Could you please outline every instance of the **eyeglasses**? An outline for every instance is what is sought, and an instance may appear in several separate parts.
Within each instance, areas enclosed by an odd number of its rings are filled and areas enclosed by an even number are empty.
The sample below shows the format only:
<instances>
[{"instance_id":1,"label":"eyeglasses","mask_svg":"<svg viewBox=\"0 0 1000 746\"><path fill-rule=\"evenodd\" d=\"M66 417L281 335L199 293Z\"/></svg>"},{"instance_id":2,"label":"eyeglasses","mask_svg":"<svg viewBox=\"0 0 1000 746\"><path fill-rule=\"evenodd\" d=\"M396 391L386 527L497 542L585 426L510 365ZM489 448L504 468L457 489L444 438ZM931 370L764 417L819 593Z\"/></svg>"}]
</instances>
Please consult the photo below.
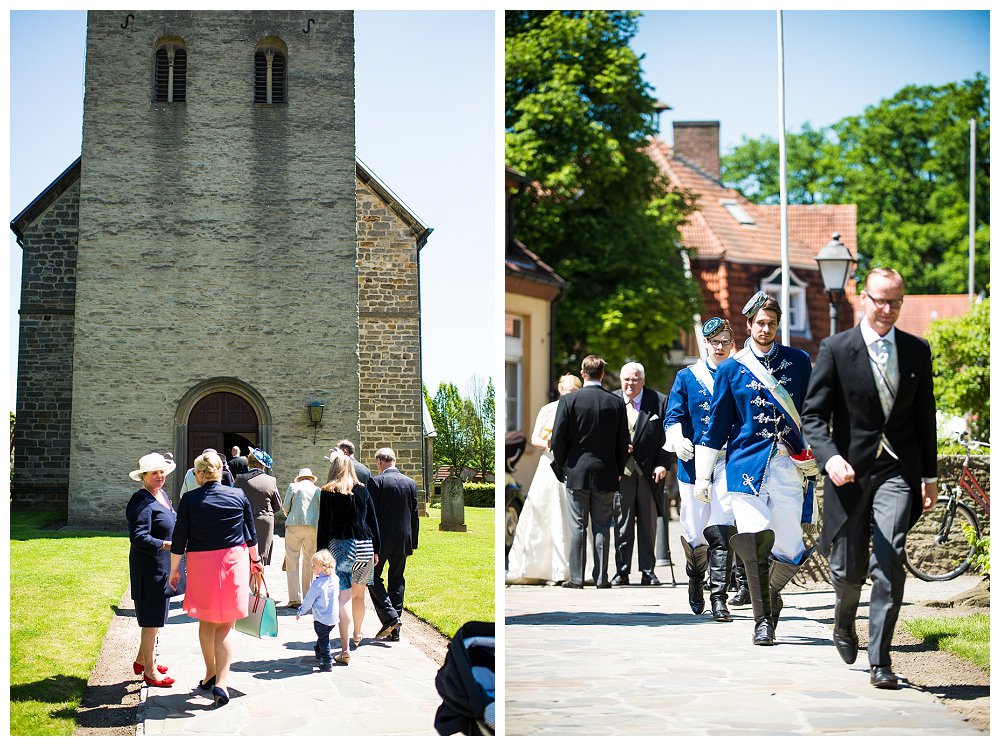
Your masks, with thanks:
<instances>
[{"instance_id":1,"label":"eyeglasses","mask_svg":"<svg viewBox=\"0 0 1000 746\"><path fill-rule=\"evenodd\" d=\"M903 303L903 298L893 299L881 299L865 294L866 297L875 307L880 308L888 305L892 310L896 310L900 309Z\"/></svg>"},{"instance_id":2,"label":"eyeglasses","mask_svg":"<svg viewBox=\"0 0 1000 746\"><path fill-rule=\"evenodd\" d=\"M733 345L733 340L727 339L712 339L710 340L706 340L708 344L714 347L724 347Z\"/></svg>"}]
</instances>

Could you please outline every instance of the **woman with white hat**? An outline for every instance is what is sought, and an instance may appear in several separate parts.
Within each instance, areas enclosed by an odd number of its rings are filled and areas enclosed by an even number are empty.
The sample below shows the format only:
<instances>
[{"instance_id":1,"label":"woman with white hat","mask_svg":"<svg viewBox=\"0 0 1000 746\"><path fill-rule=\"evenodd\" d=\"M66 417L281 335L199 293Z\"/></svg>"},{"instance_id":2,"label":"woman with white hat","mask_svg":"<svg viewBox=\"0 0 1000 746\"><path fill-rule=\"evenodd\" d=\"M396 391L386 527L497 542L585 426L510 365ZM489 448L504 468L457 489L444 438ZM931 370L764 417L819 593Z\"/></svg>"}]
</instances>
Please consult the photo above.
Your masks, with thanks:
<instances>
[{"instance_id":1,"label":"woman with white hat","mask_svg":"<svg viewBox=\"0 0 1000 746\"><path fill-rule=\"evenodd\" d=\"M304 594L309 588L313 578L311 560L317 549L316 541L321 488L316 484L316 477L307 466L299 470L295 481L288 485L282 503L282 510L286 517L285 524L285 560L288 589L288 606L296 609L300 606Z\"/></svg>"},{"instance_id":2,"label":"woman with white hat","mask_svg":"<svg viewBox=\"0 0 1000 746\"><path fill-rule=\"evenodd\" d=\"M128 473L131 480L143 482L143 488L133 494L126 508L130 540L129 564L131 592L135 605L136 616L141 632L141 642L133 667L136 674L142 674L147 686L168 687L174 683L174 678L158 676L168 671L166 666L153 664L157 633L167 622L170 597L184 592L183 583L179 584L176 590L169 586L171 540L175 525L176 514L163 486L167 477L177 466L159 453L150 453L139 459L138 468Z\"/></svg>"}]
</instances>

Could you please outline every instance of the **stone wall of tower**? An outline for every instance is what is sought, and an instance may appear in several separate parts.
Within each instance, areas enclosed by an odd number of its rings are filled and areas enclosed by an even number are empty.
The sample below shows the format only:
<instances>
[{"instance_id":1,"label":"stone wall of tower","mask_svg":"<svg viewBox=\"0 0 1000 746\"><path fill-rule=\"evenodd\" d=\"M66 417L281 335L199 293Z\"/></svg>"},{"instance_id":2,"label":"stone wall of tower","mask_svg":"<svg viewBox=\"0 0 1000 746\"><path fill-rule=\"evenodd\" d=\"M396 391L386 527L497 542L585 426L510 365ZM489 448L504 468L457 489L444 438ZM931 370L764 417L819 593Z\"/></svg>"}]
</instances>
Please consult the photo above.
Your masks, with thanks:
<instances>
[{"instance_id":1,"label":"stone wall of tower","mask_svg":"<svg viewBox=\"0 0 1000 746\"><path fill-rule=\"evenodd\" d=\"M122 11L93 11L88 17L69 489L70 524L123 525L123 507L133 487L126 474L144 452L174 450L178 405L192 388L217 376L236 380L258 392L267 405L275 476L281 484L292 479L300 466L320 469L329 442L314 442L305 404L317 398L326 404L320 435L359 438L358 275L356 223L353 16L350 11L136 11L126 25ZM167 36L182 39L187 54L186 103L152 102L153 59L157 41ZM287 46L287 104L253 104L254 50L268 36Z\"/></svg>"},{"instance_id":2,"label":"stone wall of tower","mask_svg":"<svg viewBox=\"0 0 1000 746\"><path fill-rule=\"evenodd\" d=\"M418 252L414 234L370 187L358 182L357 189L360 337L361 423L361 460L374 468L374 453L380 447L391 447L397 455L397 465L402 472L416 480L423 499L422 456L423 450L422 429Z\"/></svg>"},{"instance_id":3,"label":"stone wall of tower","mask_svg":"<svg viewBox=\"0 0 1000 746\"><path fill-rule=\"evenodd\" d=\"M19 339L14 466L11 487L11 509L16 510L39 510L66 511L68 489L70 428L72 406L72 362L78 226L78 184L73 184L61 194L25 232L23 239L19 329Z\"/></svg>"}]
</instances>

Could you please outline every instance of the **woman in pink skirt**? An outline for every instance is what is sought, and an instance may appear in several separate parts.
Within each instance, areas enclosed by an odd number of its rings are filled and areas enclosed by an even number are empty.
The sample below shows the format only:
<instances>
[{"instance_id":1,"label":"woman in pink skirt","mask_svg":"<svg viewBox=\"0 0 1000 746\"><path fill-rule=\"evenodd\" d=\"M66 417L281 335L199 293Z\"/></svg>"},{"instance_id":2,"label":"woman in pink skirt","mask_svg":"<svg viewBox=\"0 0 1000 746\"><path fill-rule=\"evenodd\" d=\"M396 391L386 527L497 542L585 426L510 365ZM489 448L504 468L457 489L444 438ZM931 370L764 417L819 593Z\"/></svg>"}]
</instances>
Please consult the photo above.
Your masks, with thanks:
<instances>
[{"instance_id":1,"label":"woman in pink skirt","mask_svg":"<svg viewBox=\"0 0 1000 746\"><path fill-rule=\"evenodd\" d=\"M199 637L206 667L205 678L197 685L200 689L211 692L217 706L229 703L227 684L231 660L230 634L236 621L248 615L249 574L263 570L257 550L257 540L250 503L242 490L221 485L222 461L216 453L204 453L195 460L194 474L200 488L185 493L179 503L171 550L171 571L169 582L173 588L179 579L181 558L187 552L187 585L183 606L189 616L199 620Z\"/></svg>"}]
</instances>

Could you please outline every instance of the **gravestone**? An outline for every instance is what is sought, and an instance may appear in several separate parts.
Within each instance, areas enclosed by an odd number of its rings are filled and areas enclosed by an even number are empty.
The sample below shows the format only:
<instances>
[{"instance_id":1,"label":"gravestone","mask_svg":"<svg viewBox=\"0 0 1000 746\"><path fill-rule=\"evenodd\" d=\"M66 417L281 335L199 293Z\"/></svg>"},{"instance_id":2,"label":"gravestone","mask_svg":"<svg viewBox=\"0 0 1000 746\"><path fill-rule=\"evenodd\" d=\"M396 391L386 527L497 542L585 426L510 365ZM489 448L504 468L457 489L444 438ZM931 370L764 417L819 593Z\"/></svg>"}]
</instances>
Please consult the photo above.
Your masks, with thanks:
<instances>
[{"instance_id":1,"label":"gravestone","mask_svg":"<svg viewBox=\"0 0 1000 746\"><path fill-rule=\"evenodd\" d=\"M450 475L443 482L441 492L441 522L439 528L443 531L450 531L465 532L467 528L464 520L464 492L462 480L454 475Z\"/></svg>"}]
</instances>

